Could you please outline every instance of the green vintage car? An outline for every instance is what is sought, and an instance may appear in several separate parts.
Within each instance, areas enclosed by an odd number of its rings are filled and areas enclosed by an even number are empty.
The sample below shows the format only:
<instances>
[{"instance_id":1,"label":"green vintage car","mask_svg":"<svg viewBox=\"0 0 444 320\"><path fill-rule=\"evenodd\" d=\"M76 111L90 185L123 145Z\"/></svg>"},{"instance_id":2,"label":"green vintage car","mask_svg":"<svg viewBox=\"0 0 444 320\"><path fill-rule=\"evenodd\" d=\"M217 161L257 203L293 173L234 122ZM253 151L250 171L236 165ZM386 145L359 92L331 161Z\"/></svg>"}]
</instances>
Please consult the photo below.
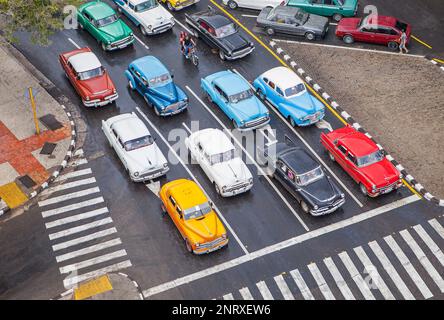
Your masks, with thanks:
<instances>
[{"instance_id":1,"label":"green vintage car","mask_svg":"<svg viewBox=\"0 0 444 320\"><path fill-rule=\"evenodd\" d=\"M319 15L331 17L336 21L340 21L344 17L352 17L356 15L358 8L358 0L290 0L287 2L287 6L299 7L305 10L306 12Z\"/></svg>"},{"instance_id":2,"label":"green vintage car","mask_svg":"<svg viewBox=\"0 0 444 320\"><path fill-rule=\"evenodd\" d=\"M119 18L114 10L106 3L98 1L93 1L81 5L78 10L77 16L80 29L87 30L100 44L103 50L108 51L119 49L126 47L134 42L134 36L132 30Z\"/></svg>"}]
</instances>

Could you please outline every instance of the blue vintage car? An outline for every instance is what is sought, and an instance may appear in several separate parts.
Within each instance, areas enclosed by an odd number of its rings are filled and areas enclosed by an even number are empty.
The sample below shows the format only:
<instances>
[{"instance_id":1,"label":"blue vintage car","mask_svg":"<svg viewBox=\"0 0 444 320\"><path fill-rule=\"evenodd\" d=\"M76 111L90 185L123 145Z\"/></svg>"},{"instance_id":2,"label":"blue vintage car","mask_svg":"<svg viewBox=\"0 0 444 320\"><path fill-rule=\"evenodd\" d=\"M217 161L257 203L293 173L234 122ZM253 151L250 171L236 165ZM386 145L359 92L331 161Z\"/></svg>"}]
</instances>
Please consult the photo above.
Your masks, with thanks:
<instances>
[{"instance_id":1,"label":"blue vintage car","mask_svg":"<svg viewBox=\"0 0 444 320\"><path fill-rule=\"evenodd\" d=\"M207 94L209 100L219 106L222 110L233 123L234 126L240 130L252 130L263 126L269 123L270 119L268 110L262 102L255 95L249 84L244 78L237 74L230 71L223 71L208 76L205 78L201 79L201 87Z\"/></svg>"},{"instance_id":2,"label":"blue vintage car","mask_svg":"<svg viewBox=\"0 0 444 320\"><path fill-rule=\"evenodd\" d=\"M149 106L153 106L155 113L159 116L167 116L176 114L182 112L187 108L189 99L183 90L173 82L173 77L165 66L154 56L146 56L136 60L131 63L125 73L129 83L129 87L133 90L137 90L143 97Z\"/></svg>"},{"instance_id":3,"label":"blue vintage car","mask_svg":"<svg viewBox=\"0 0 444 320\"><path fill-rule=\"evenodd\" d=\"M267 100L276 107L283 116L290 121L292 126L307 126L315 123L323 119L325 112L324 105L317 99L310 94L302 80L291 70L285 67L277 67L266 72L261 75L254 81L253 85L262 100Z\"/></svg>"}]
</instances>

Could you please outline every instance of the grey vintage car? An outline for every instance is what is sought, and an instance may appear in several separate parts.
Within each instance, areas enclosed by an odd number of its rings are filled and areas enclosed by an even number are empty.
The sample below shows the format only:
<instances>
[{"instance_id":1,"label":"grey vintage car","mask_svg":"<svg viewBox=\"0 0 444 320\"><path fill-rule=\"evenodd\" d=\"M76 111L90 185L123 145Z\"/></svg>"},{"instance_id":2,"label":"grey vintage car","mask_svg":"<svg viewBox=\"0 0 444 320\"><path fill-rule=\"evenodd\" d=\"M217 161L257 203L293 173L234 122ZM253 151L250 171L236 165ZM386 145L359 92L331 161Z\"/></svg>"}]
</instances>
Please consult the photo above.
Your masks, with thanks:
<instances>
[{"instance_id":1,"label":"grey vintage car","mask_svg":"<svg viewBox=\"0 0 444 320\"><path fill-rule=\"evenodd\" d=\"M317 38L324 38L328 30L329 22L328 18L312 14L310 14L299 8L284 6L278 6L274 8L266 7L260 13L257 19L257 26L264 29L270 37L276 33L281 33L289 35L303 36L308 40L314 40Z\"/></svg>"}]
</instances>

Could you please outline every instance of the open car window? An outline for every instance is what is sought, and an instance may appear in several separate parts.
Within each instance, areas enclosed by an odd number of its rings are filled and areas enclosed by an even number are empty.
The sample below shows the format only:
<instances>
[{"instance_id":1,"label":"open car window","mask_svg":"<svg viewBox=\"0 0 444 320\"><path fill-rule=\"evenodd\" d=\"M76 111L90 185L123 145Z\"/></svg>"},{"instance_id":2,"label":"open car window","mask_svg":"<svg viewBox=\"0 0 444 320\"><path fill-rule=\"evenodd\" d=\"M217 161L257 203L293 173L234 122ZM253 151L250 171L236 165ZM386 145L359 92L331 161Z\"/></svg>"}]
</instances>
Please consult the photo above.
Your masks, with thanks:
<instances>
[{"instance_id":1,"label":"open car window","mask_svg":"<svg viewBox=\"0 0 444 320\"><path fill-rule=\"evenodd\" d=\"M199 218L204 216L212 211L212 209L209 203L207 202L202 204L201 204L185 210L183 212L184 219L187 220Z\"/></svg>"},{"instance_id":2,"label":"open car window","mask_svg":"<svg viewBox=\"0 0 444 320\"><path fill-rule=\"evenodd\" d=\"M105 18L101 19L95 21L95 25L99 28L104 27L117 21L118 19L117 15L114 14L114 15L109 16Z\"/></svg>"},{"instance_id":3,"label":"open car window","mask_svg":"<svg viewBox=\"0 0 444 320\"><path fill-rule=\"evenodd\" d=\"M154 141L152 137L150 136L145 136L140 138L128 141L124 143L124 147L126 151L131 151L144 147L148 146L153 144Z\"/></svg>"},{"instance_id":4,"label":"open car window","mask_svg":"<svg viewBox=\"0 0 444 320\"><path fill-rule=\"evenodd\" d=\"M104 69L103 67L99 67L99 68L94 69L78 73L79 80L86 80L91 79L96 77L101 76L104 74Z\"/></svg>"},{"instance_id":5,"label":"open car window","mask_svg":"<svg viewBox=\"0 0 444 320\"><path fill-rule=\"evenodd\" d=\"M249 89L231 96L229 98L230 103L236 104L243 100L250 99L254 94L252 90L250 89Z\"/></svg>"},{"instance_id":6,"label":"open car window","mask_svg":"<svg viewBox=\"0 0 444 320\"><path fill-rule=\"evenodd\" d=\"M384 153L380 150L365 156L358 158L357 159L357 165L360 167L364 167L378 162L384 159Z\"/></svg>"}]
</instances>

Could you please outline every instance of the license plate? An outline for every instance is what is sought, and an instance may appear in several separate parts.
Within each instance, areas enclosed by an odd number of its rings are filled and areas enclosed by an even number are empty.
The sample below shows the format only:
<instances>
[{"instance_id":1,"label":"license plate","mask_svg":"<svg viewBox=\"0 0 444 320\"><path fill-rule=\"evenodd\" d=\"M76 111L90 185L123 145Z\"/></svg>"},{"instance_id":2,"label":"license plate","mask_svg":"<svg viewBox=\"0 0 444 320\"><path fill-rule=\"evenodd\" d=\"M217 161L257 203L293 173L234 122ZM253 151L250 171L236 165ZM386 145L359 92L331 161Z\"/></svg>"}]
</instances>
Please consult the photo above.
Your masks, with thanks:
<instances>
[{"instance_id":1,"label":"license plate","mask_svg":"<svg viewBox=\"0 0 444 320\"><path fill-rule=\"evenodd\" d=\"M391 192L393 189L393 187L391 187L387 189L382 191L381 193L384 194Z\"/></svg>"}]
</instances>

